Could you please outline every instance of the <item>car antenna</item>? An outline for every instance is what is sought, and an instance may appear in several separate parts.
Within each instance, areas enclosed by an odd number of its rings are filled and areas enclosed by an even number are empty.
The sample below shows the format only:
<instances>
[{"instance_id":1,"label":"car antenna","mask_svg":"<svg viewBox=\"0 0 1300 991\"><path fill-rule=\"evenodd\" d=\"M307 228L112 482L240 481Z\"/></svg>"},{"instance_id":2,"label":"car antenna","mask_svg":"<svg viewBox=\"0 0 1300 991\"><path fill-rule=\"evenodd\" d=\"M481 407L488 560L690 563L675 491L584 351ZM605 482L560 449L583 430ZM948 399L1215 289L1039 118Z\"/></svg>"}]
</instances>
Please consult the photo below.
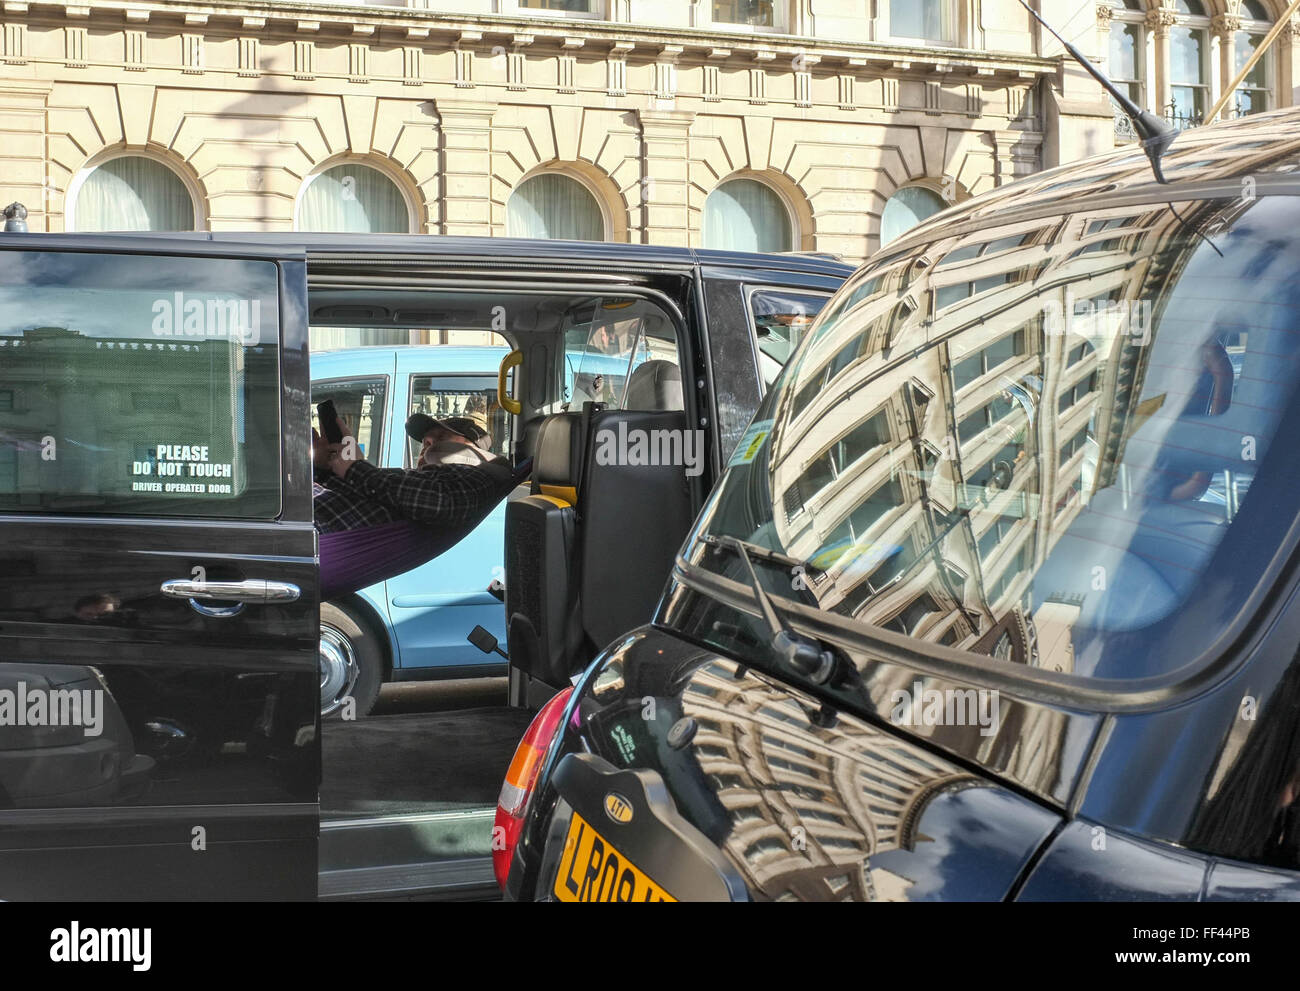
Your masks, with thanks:
<instances>
[{"instance_id":1,"label":"car antenna","mask_svg":"<svg viewBox=\"0 0 1300 991\"><path fill-rule=\"evenodd\" d=\"M1072 44L1067 41L1036 11L1024 0L1018 0L1032 17L1057 39L1071 56L1092 76L1099 82L1130 120L1145 152L1150 161L1157 183L1168 184L1161 167L1161 157L1177 134L1160 117L1141 108Z\"/></svg>"}]
</instances>

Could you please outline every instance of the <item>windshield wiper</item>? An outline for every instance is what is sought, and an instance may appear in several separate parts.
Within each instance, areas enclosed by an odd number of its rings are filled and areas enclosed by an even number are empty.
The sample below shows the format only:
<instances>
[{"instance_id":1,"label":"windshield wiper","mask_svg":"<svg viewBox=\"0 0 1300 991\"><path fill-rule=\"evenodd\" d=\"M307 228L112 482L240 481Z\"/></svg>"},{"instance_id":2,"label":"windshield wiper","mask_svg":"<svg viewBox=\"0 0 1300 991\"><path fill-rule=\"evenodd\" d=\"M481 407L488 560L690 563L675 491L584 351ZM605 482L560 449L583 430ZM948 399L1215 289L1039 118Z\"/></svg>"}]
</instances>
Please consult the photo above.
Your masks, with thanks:
<instances>
[{"instance_id":1,"label":"windshield wiper","mask_svg":"<svg viewBox=\"0 0 1300 991\"><path fill-rule=\"evenodd\" d=\"M794 566L806 566L793 558L734 537L716 537L706 535L700 539L714 548L731 550L744 564L752 590L771 633L770 648L792 668L819 685L828 682L837 668L835 655L818 642L796 632L788 626L775 609L770 594L761 586L750 555L778 563L794 562Z\"/></svg>"},{"instance_id":2,"label":"windshield wiper","mask_svg":"<svg viewBox=\"0 0 1300 991\"><path fill-rule=\"evenodd\" d=\"M805 572L820 570L807 562L751 542L741 540L735 537L706 534L699 538L700 542L714 548L720 548L736 551L735 545L741 545L749 558L780 565L793 571L800 568Z\"/></svg>"}]
</instances>

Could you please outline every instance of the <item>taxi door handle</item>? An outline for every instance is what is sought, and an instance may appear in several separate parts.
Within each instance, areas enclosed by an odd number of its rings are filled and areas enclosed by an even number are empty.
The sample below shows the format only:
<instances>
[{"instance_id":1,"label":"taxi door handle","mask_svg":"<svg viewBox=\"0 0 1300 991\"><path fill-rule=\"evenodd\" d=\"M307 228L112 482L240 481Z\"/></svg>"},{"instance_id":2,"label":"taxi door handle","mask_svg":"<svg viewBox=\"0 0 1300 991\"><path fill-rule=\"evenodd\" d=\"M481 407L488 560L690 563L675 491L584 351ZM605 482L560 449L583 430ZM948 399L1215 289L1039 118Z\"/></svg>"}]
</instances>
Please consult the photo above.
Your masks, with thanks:
<instances>
[{"instance_id":1,"label":"taxi door handle","mask_svg":"<svg viewBox=\"0 0 1300 991\"><path fill-rule=\"evenodd\" d=\"M300 587L291 583L261 579L251 579L240 581L200 581L189 579L174 579L163 582L160 588L161 594L171 598L187 599L192 607L202 615L218 618L226 618L240 614L246 604L264 605L292 602L301 598ZM231 605L211 606L208 602L235 603Z\"/></svg>"}]
</instances>

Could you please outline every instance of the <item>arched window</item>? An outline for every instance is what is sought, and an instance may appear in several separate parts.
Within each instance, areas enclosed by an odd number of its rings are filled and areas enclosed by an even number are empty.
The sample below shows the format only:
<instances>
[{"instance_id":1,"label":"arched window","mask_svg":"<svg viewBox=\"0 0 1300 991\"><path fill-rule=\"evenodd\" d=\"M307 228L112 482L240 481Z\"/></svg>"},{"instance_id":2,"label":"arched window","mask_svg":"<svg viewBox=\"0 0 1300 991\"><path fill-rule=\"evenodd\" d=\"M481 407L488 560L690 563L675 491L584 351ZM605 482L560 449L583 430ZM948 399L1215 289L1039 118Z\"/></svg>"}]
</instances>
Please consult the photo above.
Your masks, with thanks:
<instances>
[{"instance_id":1,"label":"arched window","mask_svg":"<svg viewBox=\"0 0 1300 991\"><path fill-rule=\"evenodd\" d=\"M1170 87L1171 105L1163 109L1174 127L1183 127L1200 123L1209 108L1209 32L1210 22L1204 5L1198 0L1177 0L1176 9L1177 21L1170 30Z\"/></svg>"},{"instance_id":2,"label":"arched window","mask_svg":"<svg viewBox=\"0 0 1300 991\"><path fill-rule=\"evenodd\" d=\"M942 210L948 205L937 193L920 186L912 186L899 189L885 205L881 222L881 246L888 244L908 230Z\"/></svg>"},{"instance_id":3,"label":"arched window","mask_svg":"<svg viewBox=\"0 0 1300 991\"><path fill-rule=\"evenodd\" d=\"M143 156L121 156L102 163L85 174L71 199L68 229L85 232L135 231L189 231L195 229L195 204L189 191L180 178L162 162Z\"/></svg>"},{"instance_id":4,"label":"arched window","mask_svg":"<svg viewBox=\"0 0 1300 991\"><path fill-rule=\"evenodd\" d=\"M377 168L350 162L334 166L308 179L300 198L296 226L298 231L358 233L411 233L411 219L408 204L395 182Z\"/></svg>"},{"instance_id":5,"label":"arched window","mask_svg":"<svg viewBox=\"0 0 1300 991\"><path fill-rule=\"evenodd\" d=\"M1146 75L1146 41L1145 10L1140 0L1112 0L1113 12L1110 27L1109 58L1107 68L1109 77L1141 108L1147 108ZM1123 140L1135 138L1131 123L1127 117L1116 111L1116 139Z\"/></svg>"},{"instance_id":6,"label":"arched window","mask_svg":"<svg viewBox=\"0 0 1300 991\"><path fill-rule=\"evenodd\" d=\"M536 175L522 182L509 197L507 204L507 235L515 237L599 241L606 240L606 223L598 202L591 192L579 181L561 173L549 172Z\"/></svg>"},{"instance_id":7,"label":"arched window","mask_svg":"<svg viewBox=\"0 0 1300 991\"><path fill-rule=\"evenodd\" d=\"M1273 53L1270 49L1255 65L1237 89L1225 110L1225 116L1234 117L1263 112L1270 108L1273 79ZM1260 46L1271 27L1270 15L1257 0L1246 0L1240 9L1241 29L1233 33L1232 78L1244 68L1247 61ZM1228 86L1232 79L1226 79L1223 84Z\"/></svg>"},{"instance_id":8,"label":"arched window","mask_svg":"<svg viewBox=\"0 0 1300 991\"><path fill-rule=\"evenodd\" d=\"M790 213L780 195L765 183L749 178L735 178L723 182L709 194L705 202L703 240L706 248L742 251L773 252L790 251L796 245Z\"/></svg>"}]
</instances>

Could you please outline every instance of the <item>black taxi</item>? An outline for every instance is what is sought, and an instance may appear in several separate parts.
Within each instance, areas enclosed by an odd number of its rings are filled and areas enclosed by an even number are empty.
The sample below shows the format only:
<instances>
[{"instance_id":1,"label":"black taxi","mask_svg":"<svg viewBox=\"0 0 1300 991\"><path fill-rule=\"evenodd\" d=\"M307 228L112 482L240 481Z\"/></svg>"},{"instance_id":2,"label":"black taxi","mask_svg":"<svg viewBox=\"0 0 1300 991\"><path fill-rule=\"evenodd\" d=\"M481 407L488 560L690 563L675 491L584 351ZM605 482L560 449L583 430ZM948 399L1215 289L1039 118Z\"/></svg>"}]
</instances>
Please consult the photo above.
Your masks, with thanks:
<instances>
[{"instance_id":1,"label":"black taxi","mask_svg":"<svg viewBox=\"0 0 1300 991\"><path fill-rule=\"evenodd\" d=\"M510 899L558 901L781 900L1267 900L1300 898L1300 464L1288 445L1300 429L1300 113L1290 109L1177 134L1159 158L1162 178L1138 146L1032 177L947 210L869 260L826 306L754 416L681 549L653 622L620 638L535 719L504 785L496 819L510 841L497 869Z\"/></svg>"}]
</instances>

